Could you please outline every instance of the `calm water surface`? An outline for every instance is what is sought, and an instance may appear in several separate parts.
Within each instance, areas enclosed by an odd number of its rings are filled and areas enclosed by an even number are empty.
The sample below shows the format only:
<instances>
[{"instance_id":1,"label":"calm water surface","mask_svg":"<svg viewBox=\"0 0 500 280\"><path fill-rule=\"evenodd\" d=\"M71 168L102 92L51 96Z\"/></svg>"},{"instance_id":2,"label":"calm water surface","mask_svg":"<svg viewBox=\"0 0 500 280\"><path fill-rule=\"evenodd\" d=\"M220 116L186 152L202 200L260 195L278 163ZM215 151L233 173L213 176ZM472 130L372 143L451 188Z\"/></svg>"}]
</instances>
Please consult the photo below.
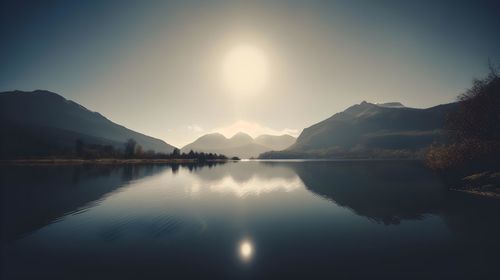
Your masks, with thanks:
<instances>
[{"instance_id":1,"label":"calm water surface","mask_svg":"<svg viewBox=\"0 0 500 280\"><path fill-rule=\"evenodd\" d=\"M379 161L312 162L238 162L205 166L186 165L128 166L84 166L0 167L1 199L1 279L300 279L500 279L500 201L446 191L439 180L417 162Z\"/></svg>"}]
</instances>

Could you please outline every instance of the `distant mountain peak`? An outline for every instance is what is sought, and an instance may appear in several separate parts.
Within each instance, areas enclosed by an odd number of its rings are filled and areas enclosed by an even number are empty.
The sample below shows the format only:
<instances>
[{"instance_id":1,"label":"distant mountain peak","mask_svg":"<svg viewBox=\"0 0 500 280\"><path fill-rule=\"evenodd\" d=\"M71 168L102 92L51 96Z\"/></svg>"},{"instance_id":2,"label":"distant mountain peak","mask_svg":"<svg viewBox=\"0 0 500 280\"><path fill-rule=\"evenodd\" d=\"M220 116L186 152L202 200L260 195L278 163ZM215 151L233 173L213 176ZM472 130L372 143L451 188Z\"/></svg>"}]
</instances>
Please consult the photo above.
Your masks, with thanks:
<instances>
[{"instance_id":1,"label":"distant mountain peak","mask_svg":"<svg viewBox=\"0 0 500 280\"><path fill-rule=\"evenodd\" d=\"M256 137L255 139L266 138L270 137L279 138L294 138L294 139L296 138L290 135L285 133L285 134L278 135L266 134L262 134Z\"/></svg>"},{"instance_id":2,"label":"distant mountain peak","mask_svg":"<svg viewBox=\"0 0 500 280\"><path fill-rule=\"evenodd\" d=\"M407 108L402 103L398 102L375 103L371 103L366 101L362 101L361 103L353 105L349 107L342 112L348 116L356 117L369 116L376 114L383 108L391 108L396 109Z\"/></svg>"},{"instance_id":3,"label":"distant mountain peak","mask_svg":"<svg viewBox=\"0 0 500 280\"><path fill-rule=\"evenodd\" d=\"M252 138L249 134L243 132L239 132L235 134L229 139L249 139L253 140L253 136Z\"/></svg>"},{"instance_id":4,"label":"distant mountain peak","mask_svg":"<svg viewBox=\"0 0 500 280\"><path fill-rule=\"evenodd\" d=\"M33 90L32 93L41 94L50 94L60 96L60 95L54 92L47 90L39 89L35 89L37 90Z\"/></svg>"},{"instance_id":5,"label":"distant mountain peak","mask_svg":"<svg viewBox=\"0 0 500 280\"><path fill-rule=\"evenodd\" d=\"M348 108L359 106L357 107L369 107L374 106L383 107L402 108L407 107L400 102L395 101L391 102L376 103L366 102L368 101L363 101L360 103L352 106Z\"/></svg>"},{"instance_id":6,"label":"distant mountain peak","mask_svg":"<svg viewBox=\"0 0 500 280\"><path fill-rule=\"evenodd\" d=\"M11 94L17 95L30 96L34 96L51 97L63 100L67 100L64 97L54 92L52 92L47 90L35 89L37 90L30 91L16 90L4 92L2 92L2 94L7 95L13 95Z\"/></svg>"},{"instance_id":7,"label":"distant mountain peak","mask_svg":"<svg viewBox=\"0 0 500 280\"><path fill-rule=\"evenodd\" d=\"M213 132L215 133L209 133L204 135L198 138L222 138L227 139L224 135L218 132Z\"/></svg>"},{"instance_id":8,"label":"distant mountain peak","mask_svg":"<svg viewBox=\"0 0 500 280\"><path fill-rule=\"evenodd\" d=\"M378 107L395 108L403 108L407 107L405 106L400 102L388 102L384 103L377 103L374 105L380 106Z\"/></svg>"},{"instance_id":9,"label":"distant mountain peak","mask_svg":"<svg viewBox=\"0 0 500 280\"><path fill-rule=\"evenodd\" d=\"M273 150L282 150L290 146L295 142L296 138L292 136L285 134L279 136L271 135L260 135L254 139L249 134L242 132L238 132L229 139L219 133L206 134L200 137L193 142L183 147L180 151L187 152L191 150L202 152L214 152L220 154L224 154L227 156L236 156L243 158L257 157L260 153Z\"/></svg>"},{"instance_id":10,"label":"distant mountain peak","mask_svg":"<svg viewBox=\"0 0 500 280\"><path fill-rule=\"evenodd\" d=\"M378 108L378 106L372 103L367 102L363 100L360 104L356 104L349 107L341 113L343 113L351 116L355 116L358 117L369 112L371 112Z\"/></svg>"}]
</instances>

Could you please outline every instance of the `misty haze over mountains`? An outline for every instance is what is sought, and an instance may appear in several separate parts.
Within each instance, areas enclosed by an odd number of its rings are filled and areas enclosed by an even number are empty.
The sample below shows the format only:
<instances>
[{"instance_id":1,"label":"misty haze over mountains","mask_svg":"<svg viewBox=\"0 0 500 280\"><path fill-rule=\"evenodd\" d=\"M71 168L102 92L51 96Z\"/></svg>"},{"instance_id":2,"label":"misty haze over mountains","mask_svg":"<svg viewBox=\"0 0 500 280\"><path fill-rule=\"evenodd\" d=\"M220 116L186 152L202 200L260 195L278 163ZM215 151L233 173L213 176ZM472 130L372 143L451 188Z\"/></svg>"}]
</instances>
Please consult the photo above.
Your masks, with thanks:
<instances>
[{"instance_id":1,"label":"misty haze over mountains","mask_svg":"<svg viewBox=\"0 0 500 280\"><path fill-rule=\"evenodd\" d=\"M295 142L295 138L287 134L278 136L272 135L260 135L254 139L250 135L240 132L229 138L227 138L223 135L219 133L214 133L203 135L193 142L183 147L180 151L187 153L191 150L201 152L210 152L219 154L223 154L227 156L236 156L242 158L258 157L261 153L269 151L279 151L287 148Z\"/></svg>"},{"instance_id":2,"label":"misty haze over mountains","mask_svg":"<svg viewBox=\"0 0 500 280\"><path fill-rule=\"evenodd\" d=\"M152 150L163 153L171 153L175 147L160 140L134 131L113 122L96 112L93 112L78 104L50 91L38 90L32 92L16 91L0 93L0 123L2 131L0 150L0 157L6 158L15 157L38 157L60 155L66 155L74 153L76 140L80 140L87 144L110 145L117 149L123 149L124 143L129 139L133 139L146 150Z\"/></svg>"},{"instance_id":3,"label":"misty haze over mountains","mask_svg":"<svg viewBox=\"0 0 500 280\"><path fill-rule=\"evenodd\" d=\"M443 129L447 114L458 107L456 103L445 104L425 109L409 108L398 102L377 104L362 102L346 109L321 122L304 129L297 139L289 135L260 135L254 139L250 135L240 132L229 138L219 133L206 134L180 149L187 154L190 150L200 152L214 153L243 158L259 157L265 158L413 158L420 157L425 149L432 143L444 143L446 139ZM89 110L78 104L49 91L38 90L33 92L13 91L0 93L0 122L2 131L0 155L4 158L56 156L70 154L75 148L75 140L81 140L88 144L110 145L121 150L126 140L133 139L146 150L151 150L162 153L171 153L174 147L161 140L136 132L112 122L100 114Z\"/></svg>"}]
</instances>

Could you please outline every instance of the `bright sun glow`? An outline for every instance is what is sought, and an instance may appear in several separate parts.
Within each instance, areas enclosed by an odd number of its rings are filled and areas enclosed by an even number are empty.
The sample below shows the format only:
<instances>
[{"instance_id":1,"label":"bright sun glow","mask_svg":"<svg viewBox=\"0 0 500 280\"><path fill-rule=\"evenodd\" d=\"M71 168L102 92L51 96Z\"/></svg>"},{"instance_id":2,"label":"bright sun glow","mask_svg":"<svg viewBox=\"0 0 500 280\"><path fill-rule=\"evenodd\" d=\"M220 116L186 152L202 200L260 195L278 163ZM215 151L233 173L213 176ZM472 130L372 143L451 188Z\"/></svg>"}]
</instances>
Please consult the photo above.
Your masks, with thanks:
<instances>
[{"instance_id":1,"label":"bright sun glow","mask_svg":"<svg viewBox=\"0 0 500 280\"><path fill-rule=\"evenodd\" d=\"M250 260L253 254L253 247L251 242L247 240L245 240L240 243L239 251L240 255L240 257L245 261L246 261Z\"/></svg>"},{"instance_id":2,"label":"bright sun glow","mask_svg":"<svg viewBox=\"0 0 500 280\"><path fill-rule=\"evenodd\" d=\"M260 90L265 84L268 78L268 62L266 57L260 49L250 45L241 45L234 48L228 53L224 59L222 74L225 85L234 93L254 93Z\"/></svg>"}]
</instances>

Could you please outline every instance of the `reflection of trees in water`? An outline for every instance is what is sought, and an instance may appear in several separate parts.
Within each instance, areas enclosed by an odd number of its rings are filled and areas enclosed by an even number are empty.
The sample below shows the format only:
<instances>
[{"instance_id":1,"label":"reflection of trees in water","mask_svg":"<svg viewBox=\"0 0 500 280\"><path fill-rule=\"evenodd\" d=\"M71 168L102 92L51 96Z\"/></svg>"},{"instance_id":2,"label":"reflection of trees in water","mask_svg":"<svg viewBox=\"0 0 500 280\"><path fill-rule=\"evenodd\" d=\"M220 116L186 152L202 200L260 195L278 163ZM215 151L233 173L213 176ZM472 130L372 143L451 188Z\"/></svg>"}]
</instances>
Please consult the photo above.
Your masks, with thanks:
<instances>
[{"instance_id":1,"label":"reflection of trees in water","mask_svg":"<svg viewBox=\"0 0 500 280\"><path fill-rule=\"evenodd\" d=\"M9 240L38 229L67 214L89 206L94 202L100 199L106 194L119 188L132 179L147 175L147 173L138 173L130 172L129 168L109 165L75 165L71 166L21 166L3 167L0 172L4 182L1 187L2 193L2 216L1 220L2 226L2 240Z\"/></svg>"},{"instance_id":2,"label":"reflection of trees in water","mask_svg":"<svg viewBox=\"0 0 500 280\"><path fill-rule=\"evenodd\" d=\"M353 162L282 162L264 163L260 162L214 163L196 164L192 163L161 165L126 165L114 166L110 165L40 166L34 167L30 166L4 167L0 168L1 212L1 227L2 241L11 240L40 228L67 214L93 205L107 194L125 186L128 182L168 171L175 173L182 169L207 182L220 180L229 175L235 182L244 183L254 177L264 180L273 178L292 179L298 175L309 190L339 205L350 209L357 214L387 225L397 224L404 220L422 219L427 214L439 214L454 233L468 240L491 240L500 234L500 200L487 199L446 191L435 177L419 163L390 161ZM162 232L170 229L156 229Z\"/></svg>"},{"instance_id":3,"label":"reflection of trees in water","mask_svg":"<svg viewBox=\"0 0 500 280\"><path fill-rule=\"evenodd\" d=\"M180 163L174 163L168 164L169 166L172 170L174 174L178 172L179 168L185 168L189 170L191 172L193 172L206 168L210 169L216 166L225 164L228 162L224 161L205 161L201 162L197 162L191 163L192 162Z\"/></svg>"},{"instance_id":4,"label":"reflection of trees in water","mask_svg":"<svg viewBox=\"0 0 500 280\"><path fill-rule=\"evenodd\" d=\"M160 172L170 170L175 174L181 167L193 172L223 164L225 162L205 162L200 163L160 164L135 165L131 164L123 165L58 165L36 166L3 166L0 171L2 197L1 226L2 241L13 239L42 227L67 214L91 206L107 194L125 186L127 182L154 175Z\"/></svg>"},{"instance_id":5,"label":"reflection of trees in water","mask_svg":"<svg viewBox=\"0 0 500 280\"><path fill-rule=\"evenodd\" d=\"M107 194L125 186L127 182L154 175L160 172L170 170L174 173L180 168L186 168L191 171L195 171L205 167L211 168L222 163L208 162L201 164L188 163L182 164L160 165L76 165L44 166L5 166L0 169L1 187L1 235L2 242L13 239L38 229L65 215L91 206Z\"/></svg>"}]
</instances>

